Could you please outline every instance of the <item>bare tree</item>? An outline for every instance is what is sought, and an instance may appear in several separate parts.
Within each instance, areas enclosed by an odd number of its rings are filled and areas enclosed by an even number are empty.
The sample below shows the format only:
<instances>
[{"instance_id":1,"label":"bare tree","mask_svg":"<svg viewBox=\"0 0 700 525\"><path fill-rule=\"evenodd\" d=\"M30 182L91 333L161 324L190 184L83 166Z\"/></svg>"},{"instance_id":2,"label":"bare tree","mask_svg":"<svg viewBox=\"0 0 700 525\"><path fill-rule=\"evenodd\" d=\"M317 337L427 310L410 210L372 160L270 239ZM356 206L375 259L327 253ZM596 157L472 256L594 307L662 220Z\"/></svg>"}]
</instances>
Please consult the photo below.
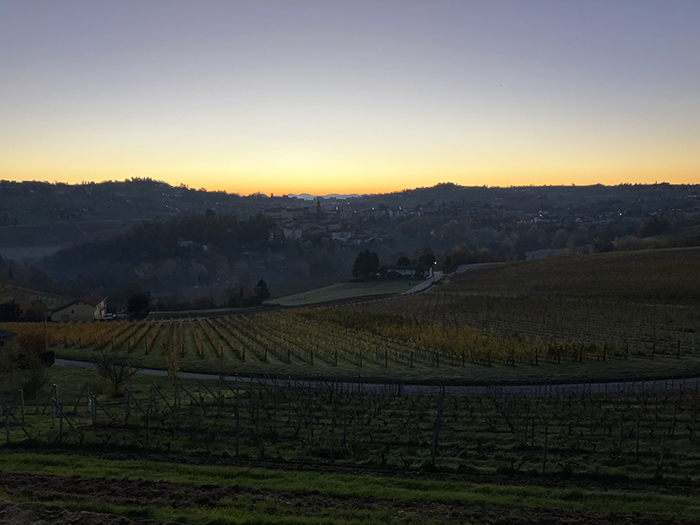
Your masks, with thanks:
<instances>
[{"instance_id":1,"label":"bare tree","mask_svg":"<svg viewBox=\"0 0 700 525\"><path fill-rule=\"evenodd\" d=\"M132 376L139 371L134 357L124 345L117 347L113 345L107 345L99 351L99 356L96 362L96 367L98 374L107 380L111 385L113 395L117 395L122 385Z\"/></svg>"}]
</instances>

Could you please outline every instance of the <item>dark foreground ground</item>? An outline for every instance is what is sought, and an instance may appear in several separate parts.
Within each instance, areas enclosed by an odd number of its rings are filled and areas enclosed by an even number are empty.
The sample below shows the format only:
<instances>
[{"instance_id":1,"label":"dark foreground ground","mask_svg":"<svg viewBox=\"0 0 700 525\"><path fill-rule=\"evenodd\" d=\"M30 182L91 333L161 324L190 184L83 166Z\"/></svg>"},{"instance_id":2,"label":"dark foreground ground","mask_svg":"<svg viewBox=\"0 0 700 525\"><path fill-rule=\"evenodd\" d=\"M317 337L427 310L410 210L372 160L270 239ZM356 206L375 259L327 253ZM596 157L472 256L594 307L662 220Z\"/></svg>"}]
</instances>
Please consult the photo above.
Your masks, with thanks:
<instances>
[{"instance_id":1,"label":"dark foreground ground","mask_svg":"<svg viewBox=\"0 0 700 525\"><path fill-rule=\"evenodd\" d=\"M0 523L11 525L24 525L28 524L39 525L96 525L100 524L111 525L127 525L135 523L142 525L165 523L157 520L131 520L125 517L100 513L83 511L73 512L62 509L58 507L27 503L21 504L16 504L6 501L0 500Z\"/></svg>"},{"instance_id":2,"label":"dark foreground ground","mask_svg":"<svg viewBox=\"0 0 700 525\"><path fill-rule=\"evenodd\" d=\"M354 520L360 512L373 522L371 514L379 514L394 522L425 523L507 523L530 524L562 523L575 524L679 523L676 519L658 517L622 516L614 514L587 514L583 512L489 505L476 505L453 501L390 500L370 497L344 497L325 495L313 492L291 492L232 487L220 487L118 479L82 479L43 475L9 474L3 476L0 486L5 493L30 498L36 501L62 501L66 507L79 508L81 503L102 504L124 508L155 507L177 509L198 508L211 510L224 507L267 507L270 519L274 516L284 524L291 518L303 519L315 518L330 523L344 515ZM17 524L31 523L91 525L99 523L116 524L140 523L145 525L164 521L149 519L130 519L123 516L85 511L72 511L49 505L0 501L0 523ZM272 513L273 507L284 510Z\"/></svg>"},{"instance_id":3,"label":"dark foreground ground","mask_svg":"<svg viewBox=\"0 0 700 525\"><path fill-rule=\"evenodd\" d=\"M685 484L680 481L652 481L569 479L557 477L470 476L436 472L402 478L376 472L350 471L335 473L330 470L293 471L232 466L211 466L122 458L107 459L59 454L26 454L7 451L0 455L0 524L145 524L176 522L193 524L208 523L325 523L500 524L602 524L700 523L697 517L700 489L695 483Z\"/></svg>"}]
</instances>

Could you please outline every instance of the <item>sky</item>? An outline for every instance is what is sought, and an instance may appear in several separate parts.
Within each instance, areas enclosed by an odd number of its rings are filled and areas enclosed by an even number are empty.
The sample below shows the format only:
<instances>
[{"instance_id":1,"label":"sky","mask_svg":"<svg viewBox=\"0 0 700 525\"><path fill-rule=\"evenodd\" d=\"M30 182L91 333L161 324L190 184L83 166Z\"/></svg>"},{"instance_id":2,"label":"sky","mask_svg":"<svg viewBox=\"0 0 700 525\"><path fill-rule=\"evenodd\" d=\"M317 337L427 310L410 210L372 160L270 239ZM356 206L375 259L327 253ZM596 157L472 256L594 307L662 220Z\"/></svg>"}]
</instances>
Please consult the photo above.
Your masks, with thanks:
<instances>
[{"instance_id":1,"label":"sky","mask_svg":"<svg viewBox=\"0 0 700 525\"><path fill-rule=\"evenodd\" d=\"M478 186L547 184L700 183L700 0L459 0L352 0L150 1L0 0L0 179L75 182L147 177L187 186L240 193L375 193L449 182Z\"/></svg>"}]
</instances>

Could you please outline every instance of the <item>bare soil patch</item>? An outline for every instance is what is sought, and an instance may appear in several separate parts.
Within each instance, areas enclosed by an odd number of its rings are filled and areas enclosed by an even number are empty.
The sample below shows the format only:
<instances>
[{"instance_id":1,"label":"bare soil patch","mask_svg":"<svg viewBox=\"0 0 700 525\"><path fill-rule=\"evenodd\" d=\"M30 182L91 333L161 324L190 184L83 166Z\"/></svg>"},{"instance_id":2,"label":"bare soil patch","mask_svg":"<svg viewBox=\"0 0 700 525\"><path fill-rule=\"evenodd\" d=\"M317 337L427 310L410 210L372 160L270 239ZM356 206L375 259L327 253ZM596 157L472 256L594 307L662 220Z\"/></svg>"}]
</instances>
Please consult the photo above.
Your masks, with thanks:
<instances>
[{"instance_id":1,"label":"bare soil patch","mask_svg":"<svg viewBox=\"0 0 700 525\"><path fill-rule=\"evenodd\" d=\"M85 511L75 512L68 511L57 507L26 503L18 504L0 500L0 524L15 525L24 525L28 524L37 525L128 525L136 524L141 525L159 525L165 522L154 520L133 520L120 516Z\"/></svg>"}]
</instances>

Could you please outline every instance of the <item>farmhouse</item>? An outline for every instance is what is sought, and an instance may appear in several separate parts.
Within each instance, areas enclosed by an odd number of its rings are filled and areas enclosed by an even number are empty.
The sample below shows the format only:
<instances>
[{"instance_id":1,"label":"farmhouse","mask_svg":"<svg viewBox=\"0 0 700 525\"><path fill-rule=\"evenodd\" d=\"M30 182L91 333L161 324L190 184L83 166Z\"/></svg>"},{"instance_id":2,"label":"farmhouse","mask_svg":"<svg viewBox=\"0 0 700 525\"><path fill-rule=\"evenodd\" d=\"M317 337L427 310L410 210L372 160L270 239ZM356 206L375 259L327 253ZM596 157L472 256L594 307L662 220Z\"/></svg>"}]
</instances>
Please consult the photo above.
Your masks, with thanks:
<instances>
[{"instance_id":1,"label":"farmhouse","mask_svg":"<svg viewBox=\"0 0 700 525\"><path fill-rule=\"evenodd\" d=\"M433 267L428 265L424 266L418 265L403 266L397 265L390 265L380 268L380 273L384 278L391 279L427 279L433 277Z\"/></svg>"},{"instance_id":2,"label":"farmhouse","mask_svg":"<svg viewBox=\"0 0 700 525\"><path fill-rule=\"evenodd\" d=\"M63 322L84 321L86 322L105 319L107 296L91 293L64 306L56 310L51 313L51 320Z\"/></svg>"}]
</instances>

